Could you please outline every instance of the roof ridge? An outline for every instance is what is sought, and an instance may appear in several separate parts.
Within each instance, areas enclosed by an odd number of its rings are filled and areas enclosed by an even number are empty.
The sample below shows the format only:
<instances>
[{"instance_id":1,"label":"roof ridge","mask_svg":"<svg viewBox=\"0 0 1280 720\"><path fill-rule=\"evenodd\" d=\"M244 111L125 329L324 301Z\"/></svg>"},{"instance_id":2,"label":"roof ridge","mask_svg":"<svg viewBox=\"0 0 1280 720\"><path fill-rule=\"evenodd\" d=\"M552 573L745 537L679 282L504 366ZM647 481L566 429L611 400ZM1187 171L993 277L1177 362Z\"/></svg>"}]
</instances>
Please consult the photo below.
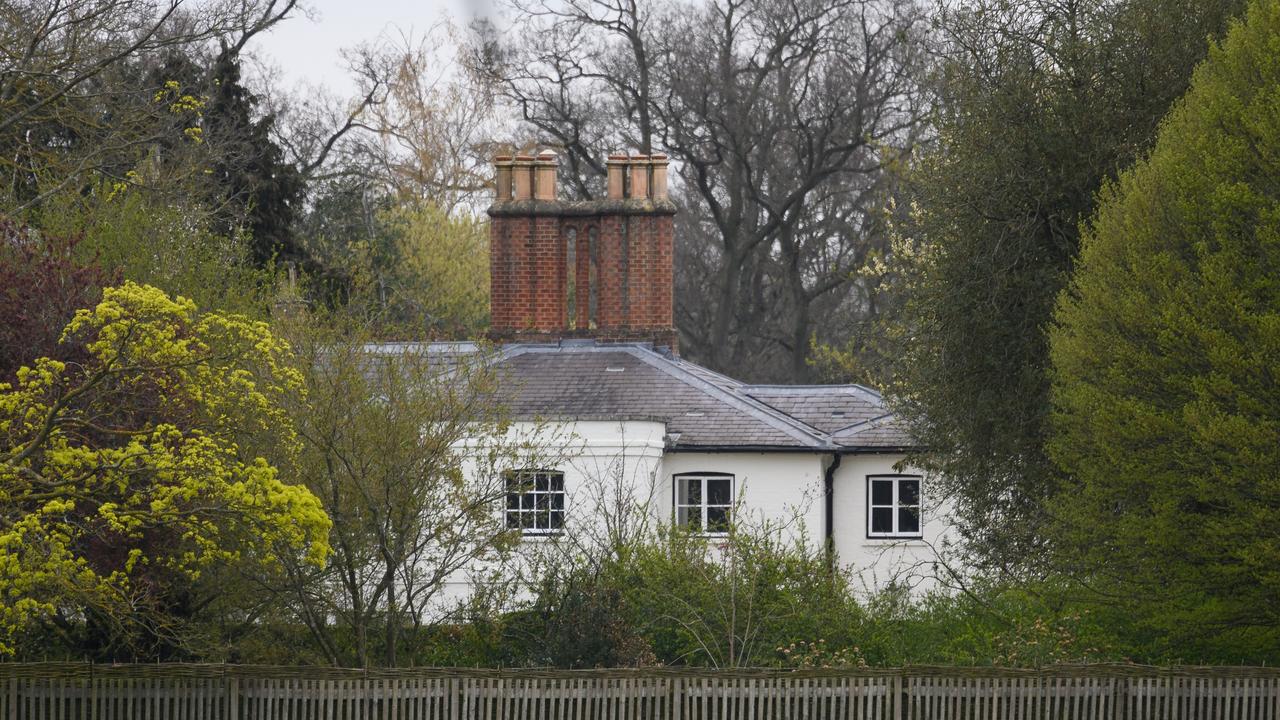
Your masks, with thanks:
<instances>
[{"instance_id":1,"label":"roof ridge","mask_svg":"<svg viewBox=\"0 0 1280 720\"><path fill-rule=\"evenodd\" d=\"M769 425L809 444L816 449L828 449L832 444L830 436L807 424L762 402L736 391L732 392L699 377L681 366L685 361L673 362L652 350L632 346L623 349L649 365L707 394L737 406L741 409L750 412L759 419Z\"/></svg>"},{"instance_id":2,"label":"roof ridge","mask_svg":"<svg viewBox=\"0 0 1280 720\"><path fill-rule=\"evenodd\" d=\"M766 394L773 391L788 392L795 394L820 391L830 392L835 391L852 391L857 394L869 395L875 402L883 402L883 396L881 392L873 388L856 383L824 385L820 384L808 385L761 384L743 384L742 389L747 392L759 392Z\"/></svg>"},{"instance_id":3,"label":"roof ridge","mask_svg":"<svg viewBox=\"0 0 1280 720\"><path fill-rule=\"evenodd\" d=\"M740 388L746 385L744 382L732 377L685 359L678 357L674 359L676 364L683 365L687 365L695 367L700 371L725 380L736 388Z\"/></svg>"},{"instance_id":4,"label":"roof ridge","mask_svg":"<svg viewBox=\"0 0 1280 720\"><path fill-rule=\"evenodd\" d=\"M832 437L848 434L855 434L861 430L865 426L871 426L872 424L877 423L894 418L894 413L890 412L855 423L849 425L835 430L831 433Z\"/></svg>"}]
</instances>

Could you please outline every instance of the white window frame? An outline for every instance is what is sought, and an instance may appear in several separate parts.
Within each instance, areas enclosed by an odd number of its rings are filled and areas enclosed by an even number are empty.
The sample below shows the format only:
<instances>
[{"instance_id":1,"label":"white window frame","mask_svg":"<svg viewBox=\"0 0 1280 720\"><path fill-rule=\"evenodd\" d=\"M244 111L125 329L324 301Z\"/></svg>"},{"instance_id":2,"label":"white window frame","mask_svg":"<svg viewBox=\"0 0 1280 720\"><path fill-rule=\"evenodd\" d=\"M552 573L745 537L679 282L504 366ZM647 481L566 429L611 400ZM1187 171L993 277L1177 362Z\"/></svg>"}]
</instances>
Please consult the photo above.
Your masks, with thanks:
<instances>
[{"instance_id":1,"label":"white window frame","mask_svg":"<svg viewBox=\"0 0 1280 720\"><path fill-rule=\"evenodd\" d=\"M878 474L867 476L866 489L866 527L868 539L919 539L923 537L924 523L924 486L923 477L918 475ZM877 508L892 508L892 530L888 532L873 532L873 511ZM918 523L918 530L905 532L899 530L899 511L905 508L916 508ZM873 485L876 481L892 481L892 495L890 504L874 504ZM913 481L917 483L917 503L912 505L901 504L900 491L902 481Z\"/></svg>"},{"instance_id":2,"label":"white window frame","mask_svg":"<svg viewBox=\"0 0 1280 720\"><path fill-rule=\"evenodd\" d=\"M525 469L507 472L506 483L507 492L504 498L503 521L508 530L520 530L523 536L550 536L562 533L567 512L567 496L564 483L564 475L563 471L544 469ZM540 511L536 505L538 496L547 496L547 527L542 527L537 524ZM547 476L547 490L538 490L536 486L538 476ZM553 527L550 521L552 513L559 513L561 520L559 527ZM515 482L526 483L533 483L533 488L513 488ZM526 515L531 516L535 524L530 527L524 526L523 519ZM558 495L561 499L559 509L553 508L551 498ZM512 495L516 497L517 507L511 508ZM559 480L559 490L553 489L555 479ZM524 507L526 500L533 504L529 507ZM517 521L512 525L513 515Z\"/></svg>"},{"instance_id":3,"label":"white window frame","mask_svg":"<svg viewBox=\"0 0 1280 720\"><path fill-rule=\"evenodd\" d=\"M673 521L679 527L688 528L690 523L680 521L680 510L697 511L699 520L699 528L696 534L701 536L720 537L728 535L728 530L708 530L708 508L725 508L727 522L732 524L736 492L736 479L733 474L718 472L689 472L673 474ZM708 504L707 481L712 479L729 481L729 493L728 502L724 504ZM681 483L694 480L700 481L699 504L680 503Z\"/></svg>"}]
</instances>

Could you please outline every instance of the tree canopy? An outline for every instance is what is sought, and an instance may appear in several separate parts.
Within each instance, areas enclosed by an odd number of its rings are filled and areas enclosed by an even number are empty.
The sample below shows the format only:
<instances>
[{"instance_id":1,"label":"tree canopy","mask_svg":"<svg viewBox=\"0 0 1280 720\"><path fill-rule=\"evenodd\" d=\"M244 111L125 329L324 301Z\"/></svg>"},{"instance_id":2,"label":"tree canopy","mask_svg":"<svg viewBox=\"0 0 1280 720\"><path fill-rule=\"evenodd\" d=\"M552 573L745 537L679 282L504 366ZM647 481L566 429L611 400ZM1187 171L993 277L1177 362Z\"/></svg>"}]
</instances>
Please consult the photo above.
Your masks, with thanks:
<instances>
[{"instance_id":1,"label":"tree canopy","mask_svg":"<svg viewBox=\"0 0 1280 720\"><path fill-rule=\"evenodd\" d=\"M910 214L889 261L903 276L908 309L891 321L887 334L899 338L891 395L897 410L911 423L919 445L930 449L916 460L937 472L938 491L954 498L957 521L972 560L986 567L1009 568L1043 556L1044 500L1053 492L1059 477L1044 451L1049 400L1047 326L1057 294L1069 276L1079 243L1078 224L1091 213L1099 186L1149 147L1160 119L1185 89L1194 66L1204 57L1208 41L1244 3L1191 0L1088 0L1081 2L983 0L944 7L938 19L942 57L937 77L936 144L912 169Z\"/></svg>"},{"instance_id":2,"label":"tree canopy","mask_svg":"<svg viewBox=\"0 0 1280 720\"><path fill-rule=\"evenodd\" d=\"M1095 582L1121 586L1130 600L1166 609L1165 621L1186 630L1280 626L1280 419L1280 188L1280 1L1257 1L1195 75L1189 92L1164 123L1152 154L1105 188L1098 213L1087 226L1077 273L1060 301L1050 339L1055 374L1052 455L1069 475L1055 508L1067 562Z\"/></svg>"},{"instance_id":3,"label":"tree canopy","mask_svg":"<svg viewBox=\"0 0 1280 720\"><path fill-rule=\"evenodd\" d=\"M189 299L169 297L152 287L128 283L106 290L96 308L79 310L63 330L61 342L84 344L83 362L66 362L45 357L17 370L15 384L0 384L0 649L11 653L14 639L43 624L70 634L96 631L109 638L99 652L164 655L183 645L183 620L200 606L191 586L203 574L227 567L273 567L287 556L321 564L328 555L329 518L307 488L282 482L269 456L286 460L298 443L282 401L301 389L302 377L288 365L288 349L263 323L218 313L200 313Z\"/></svg>"}]
</instances>

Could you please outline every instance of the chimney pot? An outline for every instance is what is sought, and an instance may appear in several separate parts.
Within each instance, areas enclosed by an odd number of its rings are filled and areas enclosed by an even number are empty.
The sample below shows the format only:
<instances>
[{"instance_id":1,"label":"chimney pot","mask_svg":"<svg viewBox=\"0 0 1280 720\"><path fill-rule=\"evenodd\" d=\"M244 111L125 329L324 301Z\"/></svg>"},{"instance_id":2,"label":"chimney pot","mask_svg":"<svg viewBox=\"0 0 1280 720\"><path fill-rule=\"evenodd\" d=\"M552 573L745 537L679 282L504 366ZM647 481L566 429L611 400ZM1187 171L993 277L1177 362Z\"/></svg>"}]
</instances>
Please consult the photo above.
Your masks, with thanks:
<instances>
[{"instance_id":1,"label":"chimney pot","mask_svg":"<svg viewBox=\"0 0 1280 720\"><path fill-rule=\"evenodd\" d=\"M661 153L656 153L651 156L650 162L652 169L651 195L654 200L666 200L668 196L668 160L666 155Z\"/></svg>"},{"instance_id":2,"label":"chimney pot","mask_svg":"<svg viewBox=\"0 0 1280 720\"><path fill-rule=\"evenodd\" d=\"M628 163L628 156L624 154L613 154L608 157L607 163L607 195L609 199L620 200L625 197L625 169Z\"/></svg>"},{"instance_id":3,"label":"chimney pot","mask_svg":"<svg viewBox=\"0 0 1280 720\"><path fill-rule=\"evenodd\" d=\"M556 187L556 179L558 159L554 152L547 150L539 154L534 165L534 198L540 200L555 200L557 196Z\"/></svg>"},{"instance_id":4,"label":"chimney pot","mask_svg":"<svg viewBox=\"0 0 1280 720\"><path fill-rule=\"evenodd\" d=\"M650 168L648 156L642 155L636 155L629 158L630 180L630 186L628 196L633 199L649 199L649 180Z\"/></svg>"},{"instance_id":5,"label":"chimney pot","mask_svg":"<svg viewBox=\"0 0 1280 720\"><path fill-rule=\"evenodd\" d=\"M533 199L533 184L534 158L529 155L516 155L513 164L514 186L514 199L518 201Z\"/></svg>"},{"instance_id":6,"label":"chimney pot","mask_svg":"<svg viewBox=\"0 0 1280 720\"><path fill-rule=\"evenodd\" d=\"M505 202L512 199L512 157L509 155L499 155L494 158L494 163L496 171L496 198L497 202Z\"/></svg>"}]
</instances>

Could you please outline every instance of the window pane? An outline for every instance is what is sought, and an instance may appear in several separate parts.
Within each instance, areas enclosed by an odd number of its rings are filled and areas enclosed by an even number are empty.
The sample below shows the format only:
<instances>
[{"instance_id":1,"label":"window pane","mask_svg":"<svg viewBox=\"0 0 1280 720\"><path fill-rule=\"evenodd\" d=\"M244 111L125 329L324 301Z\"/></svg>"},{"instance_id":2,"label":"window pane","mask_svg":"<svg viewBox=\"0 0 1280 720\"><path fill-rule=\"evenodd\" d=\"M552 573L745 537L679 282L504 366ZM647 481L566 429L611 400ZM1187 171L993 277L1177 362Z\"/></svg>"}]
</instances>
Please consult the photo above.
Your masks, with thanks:
<instances>
[{"instance_id":1,"label":"window pane","mask_svg":"<svg viewBox=\"0 0 1280 720\"><path fill-rule=\"evenodd\" d=\"M685 478L685 502L691 505L701 505L703 502L703 479L699 478Z\"/></svg>"},{"instance_id":2,"label":"window pane","mask_svg":"<svg viewBox=\"0 0 1280 720\"><path fill-rule=\"evenodd\" d=\"M872 505L891 505L893 501L893 480L872 480L871 487L871 501Z\"/></svg>"},{"instance_id":3,"label":"window pane","mask_svg":"<svg viewBox=\"0 0 1280 720\"><path fill-rule=\"evenodd\" d=\"M729 512L728 508L722 507L707 507L707 532L727 532L729 528L729 521L728 523Z\"/></svg>"},{"instance_id":4,"label":"window pane","mask_svg":"<svg viewBox=\"0 0 1280 720\"><path fill-rule=\"evenodd\" d=\"M520 513L513 511L506 512L506 527L509 529L515 529L520 527Z\"/></svg>"},{"instance_id":5,"label":"window pane","mask_svg":"<svg viewBox=\"0 0 1280 720\"><path fill-rule=\"evenodd\" d=\"M917 508L899 508L898 513L898 532L915 534L920 532L919 512Z\"/></svg>"},{"instance_id":6,"label":"window pane","mask_svg":"<svg viewBox=\"0 0 1280 720\"><path fill-rule=\"evenodd\" d=\"M728 478L709 478L706 480L707 488L707 505L731 505L731 480Z\"/></svg>"},{"instance_id":7,"label":"window pane","mask_svg":"<svg viewBox=\"0 0 1280 720\"><path fill-rule=\"evenodd\" d=\"M693 532L697 532L701 531L701 509L697 507L679 507L677 510L677 523Z\"/></svg>"},{"instance_id":8,"label":"window pane","mask_svg":"<svg viewBox=\"0 0 1280 720\"><path fill-rule=\"evenodd\" d=\"M871 531L874 533L889 533L893 532L892 522L893 520L893 508L873 508L871 512Z\"/></svg>"},{"instance_id":9,"label":"window pane","mask_svg":"<svg viewBox=\"0 0 1280 720\"><path fill-rule=\"evenodd\" d=\"M513 510L519 508L519 493L508 493L506 497L506 508Z\"/></svg>"},{"instance_id":10,"label":"window pane","mask_svg":"<svg viewBox=\"0 0 1280 720\"><path fill-rule=\"evenodd\" d=\"M677 499L678 504L687 505L701 505L701 478L678 478Z\"/></svg>"},{"instance_id":11,"label":"window pane","mask_svg":"<svg viewBox=\"0 0 1280 720\"><path fill-rule=\"evenodd\" d=\"M535 518L535 523L534 527L538 529L546 529L550 527L549 511L543 510L539 510L532 514Z\"/></svg>"},{"instance_id":12,"label":"window pane","mask_svg":"<svg viewBox=\"0 0 1280 720\"><path fill-rule=\"evenodd\" d=\"M527 511L520 513L520 526L525 529L530 529L534 527L534 516L532 512Z\"/></svg>"},{"instance_id":13,"label":"window pane","mask_svg":"<svg viewBox=\"0 0 1280 720\"><path fill-rule=\"evenodd\" d=\"M899 504L902 505L912 506L919 505L920 495L920 481L916 479L899 480Z\"/></svg>"},{"instance_id":14,"label":"window pane","mask_svg":"<svg viewBox=\"0 0 1280 720\"><path fill-rule=\"evenodd\" d=\"M563 510L565 497L563 493L557 492L550 495L550 507L554 510Z\"/></svg>"},{"instance_id":15,"label":"window pane","mask_svg":"<svg viewBox=\"0 0 1280 720\"><path fill-rule=\"evenodd\" d=\"M535 475L534 482L534 489L540 491L547 491L549 488L549 476L544 473L539 473Z\"/></svg>"},{"instance_id":16,"label":"window pane","mask_svg":"<svg viewBox=\"0 0 1280 720\"><path fill-rule=\"evenodd\" d=\"M564 511L552 510L550 513L550 528L558 530L563 528L564 522Z\"/></svg>"},{"instance_id":17,"label":"window pane","mask_svg":"<svg viewBox=\"0 0 1280 720\"><path fill-rule=\"evenodd\" d=\"M539 493L534 495L535 507L540 510L548 508L549 500L549 495L545 493Z\"/></svg>"},{"instance_id":18,"label":"window pane","mask_svg":"<svg viewBox=\"0 0 1280 720\"><path fill-rule=\"evenodd\" d=\"M554 491L564 491L564 478L563 474L557 473L550 476L550 489Z\"/></svg>"}]
</instances>

